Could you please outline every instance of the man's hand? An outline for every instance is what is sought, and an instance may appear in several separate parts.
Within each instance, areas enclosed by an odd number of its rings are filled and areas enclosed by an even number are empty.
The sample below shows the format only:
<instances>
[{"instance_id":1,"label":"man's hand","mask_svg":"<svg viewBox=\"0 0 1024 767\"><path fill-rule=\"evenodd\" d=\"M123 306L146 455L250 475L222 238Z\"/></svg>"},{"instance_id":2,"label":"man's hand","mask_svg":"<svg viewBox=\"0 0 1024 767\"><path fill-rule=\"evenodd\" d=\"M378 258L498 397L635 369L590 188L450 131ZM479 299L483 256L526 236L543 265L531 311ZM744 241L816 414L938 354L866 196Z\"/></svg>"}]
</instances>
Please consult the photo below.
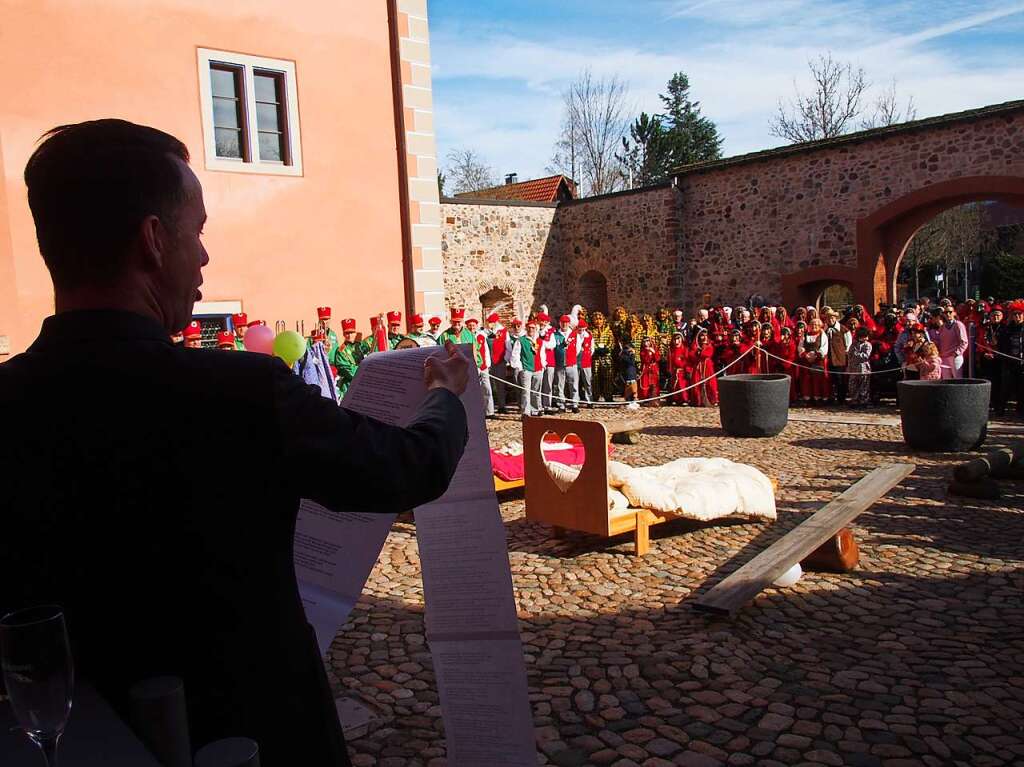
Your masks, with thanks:
<instances>
[{"instance_id":1,"label":"man's hand","mask_svg":"<svg viewBox=\"0 0 1024 767\"><path fill-rule=\"evenodd\" d=\"M428 390L436 388L446 388L459 397L466 389L470 367L469 361L461 355L456 347L450 340L445 345L446 356L441 354L432 355L425 361L424 370L424 380Z\"/></svg>"}]
</instances>

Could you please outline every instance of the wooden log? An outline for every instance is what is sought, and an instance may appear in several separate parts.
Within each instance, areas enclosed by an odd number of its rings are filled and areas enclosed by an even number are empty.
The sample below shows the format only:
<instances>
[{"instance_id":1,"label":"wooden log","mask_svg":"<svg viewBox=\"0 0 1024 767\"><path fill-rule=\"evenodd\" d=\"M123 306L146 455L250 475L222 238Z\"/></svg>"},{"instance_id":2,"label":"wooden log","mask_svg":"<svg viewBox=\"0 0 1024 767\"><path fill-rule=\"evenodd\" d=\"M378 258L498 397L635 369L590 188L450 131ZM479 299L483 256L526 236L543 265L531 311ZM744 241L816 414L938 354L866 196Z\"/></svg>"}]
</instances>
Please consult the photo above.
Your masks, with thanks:
<instances>
[{"instance_id":1,"label":"wooden log","mask_svg":"<svg viewBox=\"0 0 1024 767\"><path fill-rule=\"evenodd\" d=\"M1024 457L1024 444L1019 444L1006 448L991 451L984 456L958 465L953 472L955 480L962 483L975 481L987 476L993 472L1007 469L1015 462Z\"/></svg>"},{"instance_id":2,"label":"wooden log","mask_svg":"<svg viewBox=\"0 0 1024 767\"><path fill-rule=\"evenodd\" d=\"M809 555L914 471L915 464L897 463L884 465L875 469L782 538L692 603L695 609L722 614L732 615L791 567Z\"/></svg>"},{"instance_id":3,"label":"wooden log","mask_svg":"<svg viewBox=\"0 0 1024 767\"><path fill-rule=\"evenodd\" d=\"M966 482L954 481L949 484L947 491L949 495L989 500L994 500L999 498L1001 494L998 483L988 478L984 478L970 482Z\"/></svg>"}]
</instances>

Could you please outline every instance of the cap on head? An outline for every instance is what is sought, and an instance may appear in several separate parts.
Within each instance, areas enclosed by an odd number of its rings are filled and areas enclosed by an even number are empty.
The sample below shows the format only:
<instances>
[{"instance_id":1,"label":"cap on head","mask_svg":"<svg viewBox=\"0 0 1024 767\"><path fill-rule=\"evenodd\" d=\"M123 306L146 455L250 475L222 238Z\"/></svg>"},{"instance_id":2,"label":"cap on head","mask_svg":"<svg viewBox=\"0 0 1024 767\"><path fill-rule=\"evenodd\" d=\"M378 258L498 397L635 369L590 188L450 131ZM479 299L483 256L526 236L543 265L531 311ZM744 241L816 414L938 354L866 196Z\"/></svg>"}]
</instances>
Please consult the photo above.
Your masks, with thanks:
<instances>
[{"instance_id":1,"label":"cap on head","mask_svg":"<svg viewBox=\"0 0 1024 767\"><path fill-rule=\"evenodd\" d=\"M580 329L586 329L589 327L587 321L582 317L578 319L577 327Z\"/></svg>"},{"instance_id":2,"label":"cap on head","mask_svg":"<svg viewBox=\"0 0 1024 767\"><path fill-rule=\"evenodd\" d=\"M319 320L331 320L331 308L326 306L322 307L317 307L317 315Z\"/></svg>"},{"instance_id":3,"label":"cap on head","mask_svg":"<svg viewBox=\"0 0 1024 767\"><path fill-rule=\"evenodd\" d=\"M432 316L429 320L429 325L433 327L439 326L442 322L441 318L437 316Z\"/></svg>"},{"instance_id":4,"label":"cap on head","mask_svg":"<svg viewBox=\"0 0 1024 767\"><path fill-rule=\"evenodd\" d=\"M562 323L570 323L571 325L572 319L569 314L567 314L560 316L559 322Z\"/></svg>"},{"instance_id":5,"label":"cap on head","mask_svg":"<svg viewBox=\"0 0 1024 767\"><path fill-rule=\"evenodd\" d=\"M460 320L464 320L465 314L465 308L452 308L450 315L452 321Z\"/></svg>"},{"instance_id":6,"label":"cap on head","mask_svg":"<svg viewBox=\"0 0 1024 767\"><path fill-rule=\"evenodd\" d=\"M185 339L190 339L201 338L202 332L202 328L200 322L196 320L193 320L183 329L182 334Z\"/></svg>"},{"instance_id":7,"label":"cap on head","mask_svg":"<svg viewBox=\"0 0 1024 767\"><path fill-rule=\"evenodd\" d=\"M419 314L414 314L411 320L413 326L416 327L422 326L424 323L423 317Z\"/></svg>"},{"instance_id":8,"label":"cap on head","mask_svg":"<svg viewBox=\"0 0 1024 767\"><path fill-rule=\"evenodd\" d=\"M401 312L392 310L387 313L387 321L389 325L400 324L402 319L402 315Z\"/></svg>"},{"instance_id":9,"label":"cap on head","mask_svg":"<svg viewBox=\"0 0 1024 767\"><path fill-rule=\"evenodd\" d=\"M224 330L226 331L219 331L217 335L217 343L218 347L222 347L226 346L230 347L234 347L235 338L233 333L230 331Z\"/></svg>"},{"instance_id":10,"label":"cap on head","mask_svg":"<svg viewBox=\"0 0 1024 767\"><path fill-rule=\"evenodd\" d=\"M232 321L233 327L237 328L247 326L248 320L246 313L237 313L232 315Z\"/></svg>"},{"instance_id":11,"label":"cap on head","mask_svg":"<svg viewBox=\"0 0 1024 767\"><path fill-rule=\"evenodd\" d=\"M497 312L493 312L486 316L486 321L490 323L498 322L501 318Z\"/></svg>"},{"instance_id":12,"label":"cap on head","mask_svg":"<svg viewBox=\"0 0 1024 767\"><path fill-rule=\"evenodd\" d=\"M342 320L342 329L343 333L354 332L356 329L356 320L353 318L346 318Z\"/></svg>"}]
</instances>

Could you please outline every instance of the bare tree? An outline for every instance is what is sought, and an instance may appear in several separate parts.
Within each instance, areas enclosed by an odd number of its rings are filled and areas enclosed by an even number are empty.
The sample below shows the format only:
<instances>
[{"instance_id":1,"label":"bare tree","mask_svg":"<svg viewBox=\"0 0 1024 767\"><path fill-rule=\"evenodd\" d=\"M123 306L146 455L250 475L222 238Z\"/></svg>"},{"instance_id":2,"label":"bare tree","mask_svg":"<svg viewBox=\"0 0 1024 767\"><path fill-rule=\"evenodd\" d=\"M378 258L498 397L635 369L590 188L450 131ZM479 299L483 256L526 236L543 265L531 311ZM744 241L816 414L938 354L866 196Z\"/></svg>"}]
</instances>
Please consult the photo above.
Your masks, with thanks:
<instances>
[{"instance_id":1,"label":"bare tree","mask_svg":"<svg viewBox=\"0 0 1024 767\"><path fill-rule=\"evenodd\" d=\"M560 137L556 142L549 172L563 173L579 181L585 195L595 195L616 191L624 186L623 169L615 155L629 127L628 86L617 77L595 79L590 70L586 68L563 94L564 110Z\"/></svg>"},{"instance_id":2,"label":"bare tree","mask_svg":"<svg viewBox=\"0 0 1024 767\"><path fill-rule=\"evenodd\" d=\"M875 100L873 114L861 120L861 129L869 129L887 126L910 121L916 119L917 112L912 95L908 97L905 105L901 107L896 91L896 81L893 77L888 87L879 93Z\"/></svg>"},{"instance_id":3,"label":"bare tree","mask_svg":"<svg viewBox=\"0 0 1024 767\"><path fill-rule=\"evenodd\" d=\"M493 170L475 150L467 148L451 150L446 157L448 166L443 177L445 185L450 187L453 194L477 191L498 185L497 181Z\"/></svg>"},{"instance_id":4,"label":"bare tree","mask_svg":"<svg viewBox=\"0 0 1024 767\"><path fill-rule=\"evenodd\" d=\"M869 84L862 68L854 69L852 65L834 60L831 53L827 53L807 62L815 89L809 94L802 93L795 84L796 97L785 104L780 100L776 117L771 121L770 132L774 135L795 143L832 138L847 132L854 124L862 109L862 101Z\"/></svg>"},{"instance_id":5,"label":"bare tree","mask_svg":"<svg viewBox=\"0 0 1024 767\"><path fill-rule=\"evenodd\" d=\"M969 203L942 212L915 234L906 251L904 257L915 277L915 293L919 296L919 271L924 266L936 266L946 273L960 272L964 277L965 298L968 285L966 277L969 264L973 258L991 248L996 238L996 232L991 224L984 206L978 203Z\"/></svg>"}]
</instances>

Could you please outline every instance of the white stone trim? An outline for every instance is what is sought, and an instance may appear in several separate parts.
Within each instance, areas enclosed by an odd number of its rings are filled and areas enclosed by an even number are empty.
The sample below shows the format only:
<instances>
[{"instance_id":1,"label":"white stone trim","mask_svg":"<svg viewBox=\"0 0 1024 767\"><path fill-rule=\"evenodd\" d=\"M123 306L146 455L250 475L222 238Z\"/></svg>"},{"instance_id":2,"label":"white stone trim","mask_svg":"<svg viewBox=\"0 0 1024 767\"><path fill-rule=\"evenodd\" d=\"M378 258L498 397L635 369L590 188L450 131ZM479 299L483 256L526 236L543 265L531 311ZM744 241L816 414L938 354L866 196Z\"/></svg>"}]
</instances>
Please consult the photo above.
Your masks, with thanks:
<instances>
[{"instance_id":1,"label":"white stone trim","mask_svg":"<svg viewBox=\"0 0 1024 767\"><path fill-rule=\"evenodd\" d=\"M220 300L218 301L204 301L196 302L193 309L193 315L225 315L242 313L242 302L239 300Z\"/></svg>"},{"instance_id":2,"label":"white stone trim","mask_svg":"<svg viewBox=\"0 0 1024 767\"><path fill-rule=\"evenodd\" d=\"M199 47L197 53L199 86L206 166L207 170L292 176L302 176L303 172L297 89L296 66L294 61L267 58ZM220 157L216 155L213 119L212 86L210 80L210 63L220 62L244 67L243 87L245 92L249 140L253 160L249 162ZM278 162L259 160L259 146L256 119L256 104L253 74L254 68L284 73L287 104L287 114L292 165L288 165Z\"/></svg>"}]
</instances>

